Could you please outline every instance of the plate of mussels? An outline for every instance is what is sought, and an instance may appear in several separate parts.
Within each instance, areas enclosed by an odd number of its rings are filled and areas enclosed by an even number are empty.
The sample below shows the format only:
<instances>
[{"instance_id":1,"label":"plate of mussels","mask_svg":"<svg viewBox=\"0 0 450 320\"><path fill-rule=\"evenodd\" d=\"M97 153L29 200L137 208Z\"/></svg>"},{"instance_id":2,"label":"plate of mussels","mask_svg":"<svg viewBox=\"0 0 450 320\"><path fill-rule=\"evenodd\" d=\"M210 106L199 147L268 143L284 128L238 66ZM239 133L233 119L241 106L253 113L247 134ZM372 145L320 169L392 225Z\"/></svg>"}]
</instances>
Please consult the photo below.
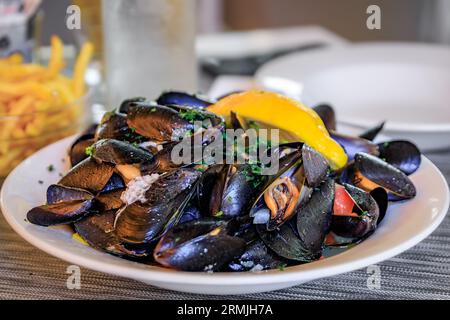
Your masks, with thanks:
<instances>
[{"instance_id":1,"label":"plate of mussels","mask_svg":"<svg viewBox=\"0 0 450 320\"><path fill-rule=\"evenodd\" d=\"M444 177L413 143L405 140L392 140L382 136L382 125L354 134L336 128L334 109L327 105L310 108L290 98L267 91L250 91L233 93L215 101L196 95L171 91L162 94L153 101L142 98L128 99L80 135L61 140L42 149L21 163L5 180L1 193L1 210L13 229L32 245L62 260L97 271L133 279L166 289L205 294L244 294L280 289L366 267L392 257L415 245L429 235L442 221L449 207L449 189ZM233 143L242 138L243 144L237 148Z\"/></svg>"}]
</instances>

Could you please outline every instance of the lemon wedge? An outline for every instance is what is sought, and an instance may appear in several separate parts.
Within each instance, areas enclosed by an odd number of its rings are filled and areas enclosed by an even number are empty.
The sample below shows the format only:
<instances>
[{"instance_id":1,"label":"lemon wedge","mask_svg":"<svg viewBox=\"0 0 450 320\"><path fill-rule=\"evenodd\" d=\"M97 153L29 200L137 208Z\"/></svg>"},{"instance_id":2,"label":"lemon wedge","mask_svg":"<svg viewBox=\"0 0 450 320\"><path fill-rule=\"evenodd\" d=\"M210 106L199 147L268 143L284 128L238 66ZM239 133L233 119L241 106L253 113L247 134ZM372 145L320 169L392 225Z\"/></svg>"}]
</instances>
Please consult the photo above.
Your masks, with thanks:
<instances>
[{"instance_id":1,"label":"lemon wedge","mask_svg":"<svg viewBox=\"0 0 450 320\"><path fill-rule=\"evenodd\" d=\"M305 106L297 101L279 94L271 92L251 90L245 92L233 94L226 97L214 104L208 107L208 111L227 118L233 112L249 119L269 124L277 128L290 132L301 141L304 142L319 152L329 161L330 167L334 170L342 169L347 164L347 155L341 146L334 140L330 136L323 122L314 110Z\"/></svg>"}]
</instances>

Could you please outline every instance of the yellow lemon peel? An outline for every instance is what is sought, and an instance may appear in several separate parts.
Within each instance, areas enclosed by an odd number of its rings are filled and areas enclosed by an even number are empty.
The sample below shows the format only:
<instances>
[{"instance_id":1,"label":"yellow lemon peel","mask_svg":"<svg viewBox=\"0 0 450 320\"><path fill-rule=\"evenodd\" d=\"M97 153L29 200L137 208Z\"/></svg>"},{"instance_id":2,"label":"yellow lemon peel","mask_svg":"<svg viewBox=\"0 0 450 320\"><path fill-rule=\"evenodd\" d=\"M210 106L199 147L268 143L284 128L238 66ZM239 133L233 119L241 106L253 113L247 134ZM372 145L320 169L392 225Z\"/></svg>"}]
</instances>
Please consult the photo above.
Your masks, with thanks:
<instances>
[{"instance_id":1,"label":"yellow lemon peel","mask_svg":"<svg viewBox=\"0 0 450 320\"><path fill-rule=\"evenodd\" d=\"M224 117L228 119L230 112L234 112L246 118L269 124L277 128L290 132L297 137L300 141L304 142L319 152L329 161L330 167L334 170L342 169L347 164L347 155L341 146L334 140L330 136L323 122L314 110L305 106L297 101L279 94L271 92L251 90L244 92L230 95L222 99L216 103L208 107L208 111Z\"/></svg>"}]
</instances>

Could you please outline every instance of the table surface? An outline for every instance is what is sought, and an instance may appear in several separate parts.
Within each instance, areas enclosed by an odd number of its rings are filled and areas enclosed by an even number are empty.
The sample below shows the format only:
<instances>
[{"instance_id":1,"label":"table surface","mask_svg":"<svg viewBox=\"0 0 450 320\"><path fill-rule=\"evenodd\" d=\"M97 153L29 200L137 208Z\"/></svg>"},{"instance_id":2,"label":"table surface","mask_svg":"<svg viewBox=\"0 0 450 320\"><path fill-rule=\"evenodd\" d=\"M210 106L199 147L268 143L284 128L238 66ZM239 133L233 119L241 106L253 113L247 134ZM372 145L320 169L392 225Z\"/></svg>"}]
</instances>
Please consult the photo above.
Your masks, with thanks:
<instances>
[{"instance_id":1,"label":"table surface","mask_svg":"<svg viewBox=\"0 0 450 320\"><path fill-rule=\"evenodd\" d=\"M414 247L396 257L378 264L380 271L380 286L376 288L367 285L369 277L368 270L363 269L341 275L315 281L298 286L273 292L236 296L211 296L180 293L157 288L138 282L81 268L81 288L69 290L66 285L69 274L65 273L69 264L38 250L18 236L8 225L2 215L0 215L0 299L206 299L345 299L450 299L450 217L447 216L437 230L426 239ZM442 171L448 182L450 178L450 151L426 154Z\"/></svg>"}]
</instances>

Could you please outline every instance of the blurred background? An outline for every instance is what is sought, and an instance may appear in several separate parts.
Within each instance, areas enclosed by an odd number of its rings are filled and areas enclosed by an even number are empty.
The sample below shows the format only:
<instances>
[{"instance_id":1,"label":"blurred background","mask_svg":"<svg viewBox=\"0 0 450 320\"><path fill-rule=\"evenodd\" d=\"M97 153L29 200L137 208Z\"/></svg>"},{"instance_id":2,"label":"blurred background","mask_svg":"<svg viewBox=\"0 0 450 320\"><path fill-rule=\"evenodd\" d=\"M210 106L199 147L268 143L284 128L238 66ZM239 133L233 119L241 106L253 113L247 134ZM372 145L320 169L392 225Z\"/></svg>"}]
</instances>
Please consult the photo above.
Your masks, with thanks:
<instances>
[{"instance_id":1,"label":"blurred background","mask_svg":"<svg viewBox=\"0 0 450 320\"><path fill-rule=\"evenodd\" d=\"M320 0L197 0L199 12L197 16L198 30L199 34L225 31L294 26L317 25L324 27L351 41L389 40L406 41L420 41L450 43L450 1L446 0L350 0L342 1ZM95 21L101 26L100 14L95 12L100 8L100 0L75 1L65 0L42 0L42 7L45 17L42 28L43 38L43 44L48 43L50 35L56 32L68 43L74 42L74 35L65 26L66 7L72 2L77 4L88 12L86 19ZM383 28L374 32L364 27L366 18L365 12L367 7L372 4L378 4L382 10Z\"/></svg>"}]
</instances>

